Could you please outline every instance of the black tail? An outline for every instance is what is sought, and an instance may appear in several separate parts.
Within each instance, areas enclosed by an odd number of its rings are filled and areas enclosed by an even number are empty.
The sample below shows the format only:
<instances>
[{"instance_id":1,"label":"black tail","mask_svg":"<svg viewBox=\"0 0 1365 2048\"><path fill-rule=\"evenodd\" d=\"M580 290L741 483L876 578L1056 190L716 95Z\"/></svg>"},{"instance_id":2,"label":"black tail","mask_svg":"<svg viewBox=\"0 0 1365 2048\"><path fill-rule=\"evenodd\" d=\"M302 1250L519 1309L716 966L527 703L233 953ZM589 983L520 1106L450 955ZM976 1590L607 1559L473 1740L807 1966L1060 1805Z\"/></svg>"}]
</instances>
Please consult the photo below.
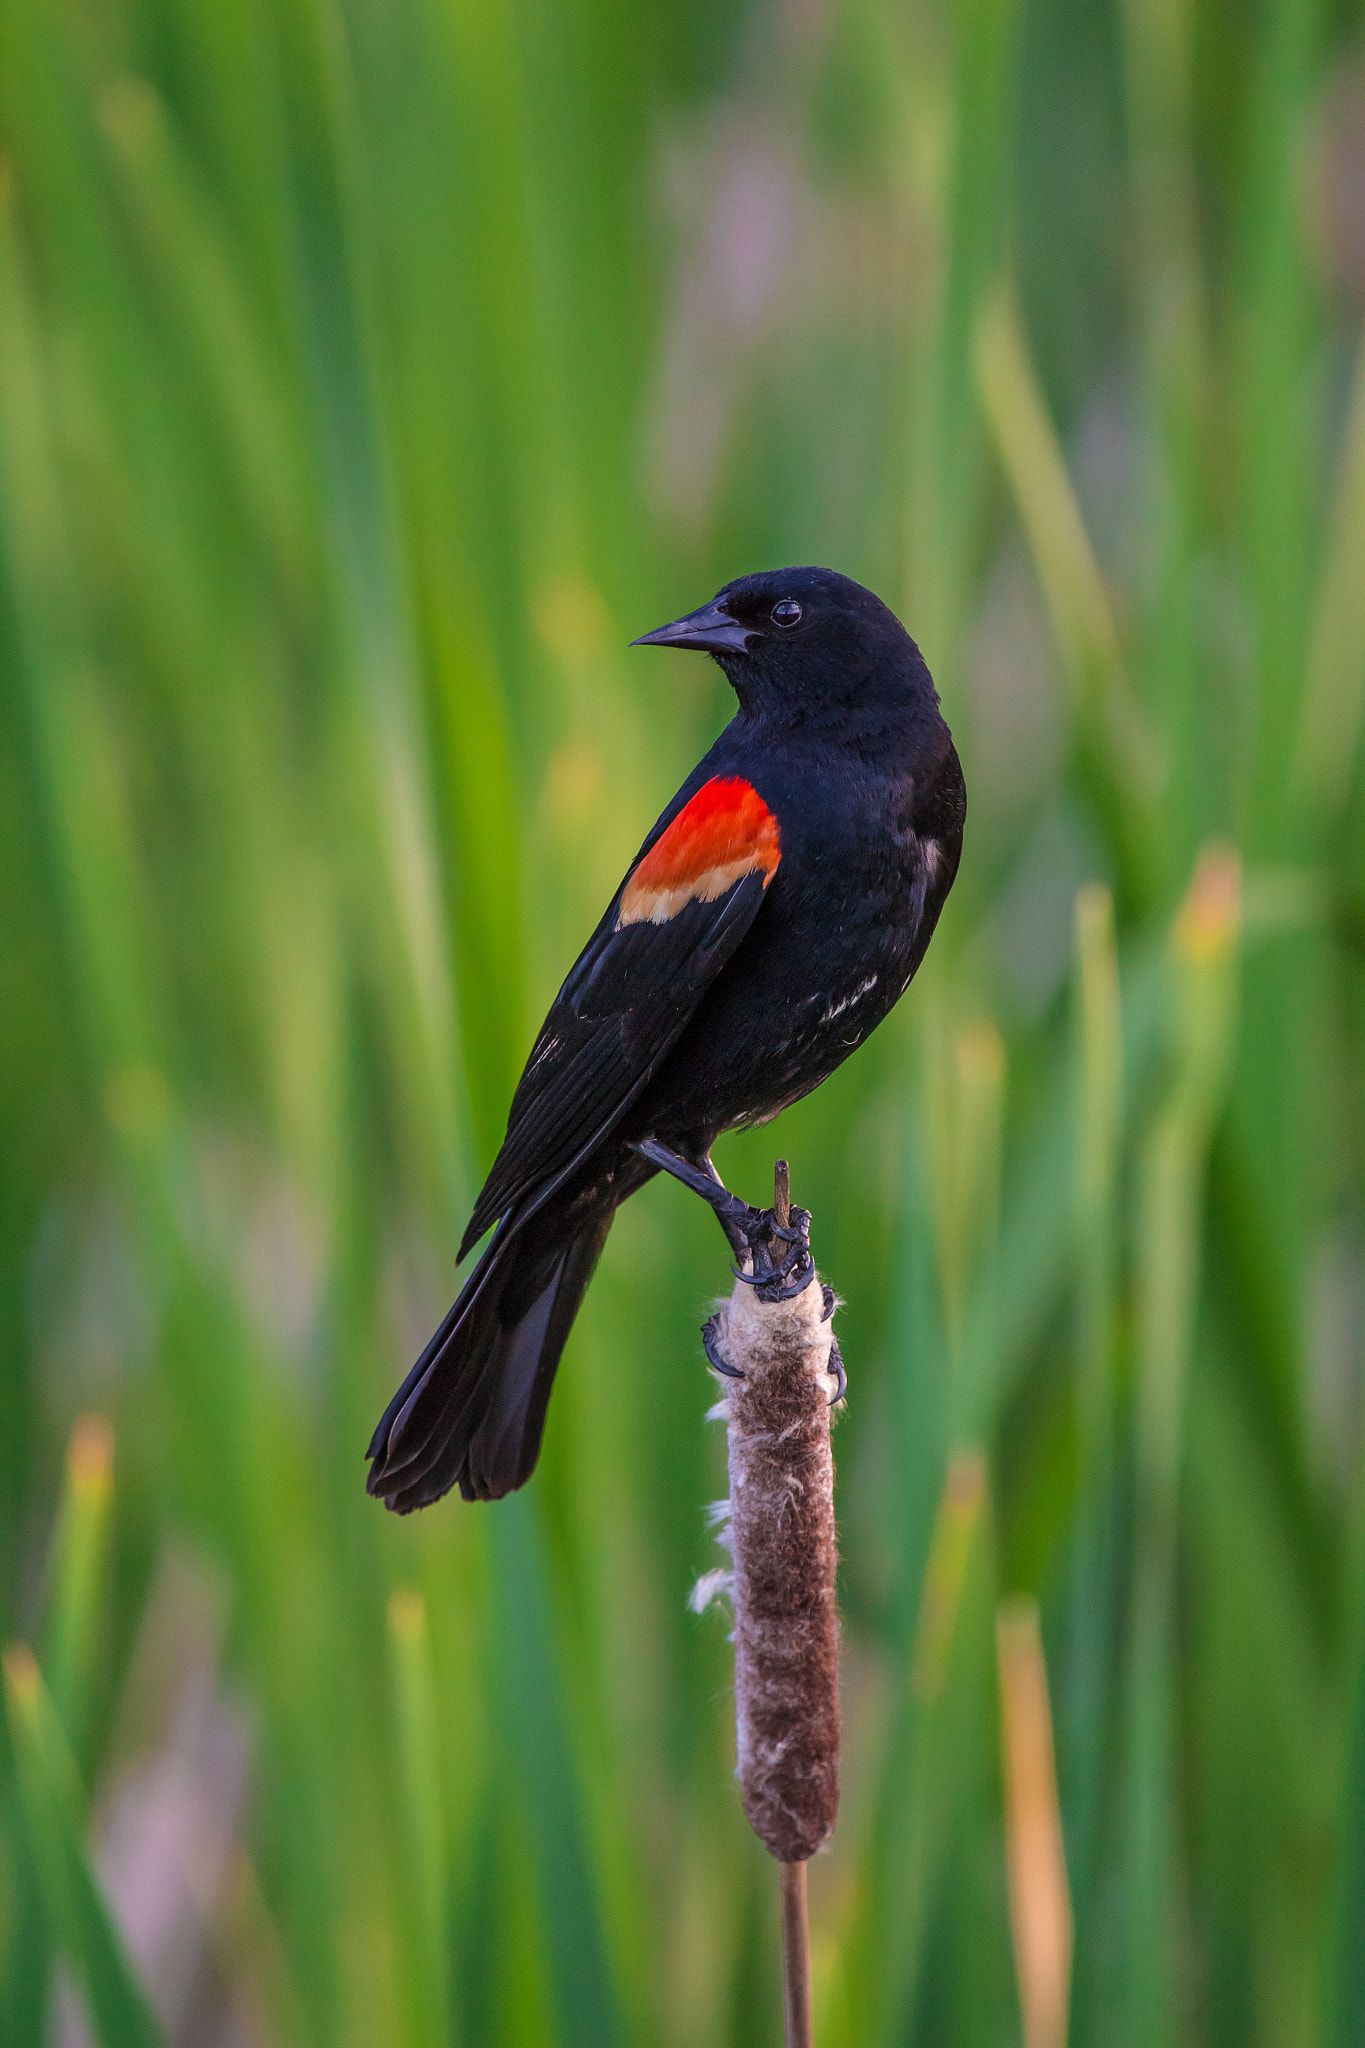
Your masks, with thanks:
<instances>
[{"instance_id":1,"label":"black tail","mask_svg":"<svg viewBox=\"0 0 1365 2048\"><path fill-rule=\"evenodd\" d=\"M496 1499L524 1484L536 1464L554 1374L569 1331L606 1238L614 1210L610 1207L579 1219L573 1237L555 1237L549 1219L534 1218L522 1229L504 1222L467 1280L461 1293L382 1416L369 1446L368 1490L396 1512L406 1513L434 1502L457 1483L465 1499Z\"/></svg>"}]
</instances>

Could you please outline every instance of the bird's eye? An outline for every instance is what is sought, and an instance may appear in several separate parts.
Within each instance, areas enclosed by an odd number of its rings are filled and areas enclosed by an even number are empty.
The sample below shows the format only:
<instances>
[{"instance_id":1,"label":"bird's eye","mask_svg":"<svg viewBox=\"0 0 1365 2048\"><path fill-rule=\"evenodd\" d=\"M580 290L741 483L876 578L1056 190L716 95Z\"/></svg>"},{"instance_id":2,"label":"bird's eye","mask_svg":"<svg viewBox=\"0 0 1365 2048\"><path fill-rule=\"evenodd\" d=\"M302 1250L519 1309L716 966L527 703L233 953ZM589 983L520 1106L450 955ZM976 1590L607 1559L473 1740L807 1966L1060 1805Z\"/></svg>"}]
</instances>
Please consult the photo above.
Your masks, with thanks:
<instances>
[{"instance_id":1,"label":"bird's eye","mask_svg":"<svg viewBox=\"0 0 1365 2048\"><path fill-rule=\"evenodd\" d=\"M792 598L783 598L772 607L771 618L778 627L785 629L792 629L800 622L802 615L801 604Z\"/></svg>"}]
</instances>

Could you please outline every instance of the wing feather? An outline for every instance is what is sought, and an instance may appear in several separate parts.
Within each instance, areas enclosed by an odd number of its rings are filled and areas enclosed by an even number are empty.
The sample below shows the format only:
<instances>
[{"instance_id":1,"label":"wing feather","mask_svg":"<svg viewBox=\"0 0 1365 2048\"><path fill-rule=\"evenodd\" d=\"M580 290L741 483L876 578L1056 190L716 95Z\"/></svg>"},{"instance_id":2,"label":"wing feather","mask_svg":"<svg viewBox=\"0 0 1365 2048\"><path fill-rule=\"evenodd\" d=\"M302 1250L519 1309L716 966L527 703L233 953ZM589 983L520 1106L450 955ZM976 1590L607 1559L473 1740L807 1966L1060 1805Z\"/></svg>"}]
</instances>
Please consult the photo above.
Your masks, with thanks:
<instances>
[{"instance_id":1,"label":"wing feather","mask_svg":"<svg viewBox=\"0 0 1365 2048\"><path fill-rule=\"evenodd\" d=\"M689 899L664 922L617 923L617 899L569 975L539 1035L512 1101L506 1138L475 1207L461 1247L461 1258L496 1219L561 1182L606 1138L647 1083L693 1013L706 988L738 947L760 907L775 864L750 870L717 897Z\"/></svg>"}]
</instances>

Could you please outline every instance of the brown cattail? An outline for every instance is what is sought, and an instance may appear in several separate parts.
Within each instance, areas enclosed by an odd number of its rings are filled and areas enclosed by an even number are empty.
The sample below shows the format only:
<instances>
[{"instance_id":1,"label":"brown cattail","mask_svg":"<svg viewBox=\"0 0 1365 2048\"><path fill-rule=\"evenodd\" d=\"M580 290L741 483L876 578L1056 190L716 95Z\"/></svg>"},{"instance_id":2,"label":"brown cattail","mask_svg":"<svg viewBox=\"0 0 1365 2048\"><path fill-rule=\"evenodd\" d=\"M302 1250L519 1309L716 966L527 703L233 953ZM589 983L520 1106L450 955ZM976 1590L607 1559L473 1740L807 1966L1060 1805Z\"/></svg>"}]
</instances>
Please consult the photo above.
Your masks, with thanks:
<instances>
[{"instance_id":1,"label":"brown cattail","mask_svg":"<svg viewBox=\"0 0 1365 2048\"><path fill-rule=\"evenodd\" d=\"M733 1373L717 1411L727 1424L729 1484L722 1539L731 1552L732 1570L703 1580L699 1595L728 1589L733 1601L738 1772L744 1808L752 1828L773 1856L783 1863L803 1862L825 1844L835 1825L838 1800L839 1719L836 1548L830 1420L836 1381L831 1369L832 1334L826 1294L813 1272L807 1287L791 1301L766 1303L752 1285L740 1281L709 1327L713 1347ZM779 1210L783 1205L785 1168L779 1170Z\"/></svg>"}]
</instances>

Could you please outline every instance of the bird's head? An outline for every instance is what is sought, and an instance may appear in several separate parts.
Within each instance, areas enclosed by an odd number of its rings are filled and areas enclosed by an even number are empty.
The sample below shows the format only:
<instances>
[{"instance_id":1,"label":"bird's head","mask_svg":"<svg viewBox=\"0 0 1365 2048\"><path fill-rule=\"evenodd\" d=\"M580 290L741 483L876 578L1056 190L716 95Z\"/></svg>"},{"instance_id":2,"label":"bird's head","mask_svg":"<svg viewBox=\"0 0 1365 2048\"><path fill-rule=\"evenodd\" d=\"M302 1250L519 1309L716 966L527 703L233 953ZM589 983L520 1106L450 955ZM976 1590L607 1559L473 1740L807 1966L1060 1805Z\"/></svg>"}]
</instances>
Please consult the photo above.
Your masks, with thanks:
<instances>
[{"instance_id":1,"label":"bird's head","mask_svg":"<svg viewBox=\"0 0 1365 2048\"><path fill-rule=\"evenodd\" d=\"M832 715L843 720L878 711L937 712L937 694L919 649L891 610L871 591L844 575L818 567L796 567L751 574L728 583L709 604L631 643L685 648L712 654L734 688L743 709L783 725L823 725Z\"/></svg>"}]
</instances>

